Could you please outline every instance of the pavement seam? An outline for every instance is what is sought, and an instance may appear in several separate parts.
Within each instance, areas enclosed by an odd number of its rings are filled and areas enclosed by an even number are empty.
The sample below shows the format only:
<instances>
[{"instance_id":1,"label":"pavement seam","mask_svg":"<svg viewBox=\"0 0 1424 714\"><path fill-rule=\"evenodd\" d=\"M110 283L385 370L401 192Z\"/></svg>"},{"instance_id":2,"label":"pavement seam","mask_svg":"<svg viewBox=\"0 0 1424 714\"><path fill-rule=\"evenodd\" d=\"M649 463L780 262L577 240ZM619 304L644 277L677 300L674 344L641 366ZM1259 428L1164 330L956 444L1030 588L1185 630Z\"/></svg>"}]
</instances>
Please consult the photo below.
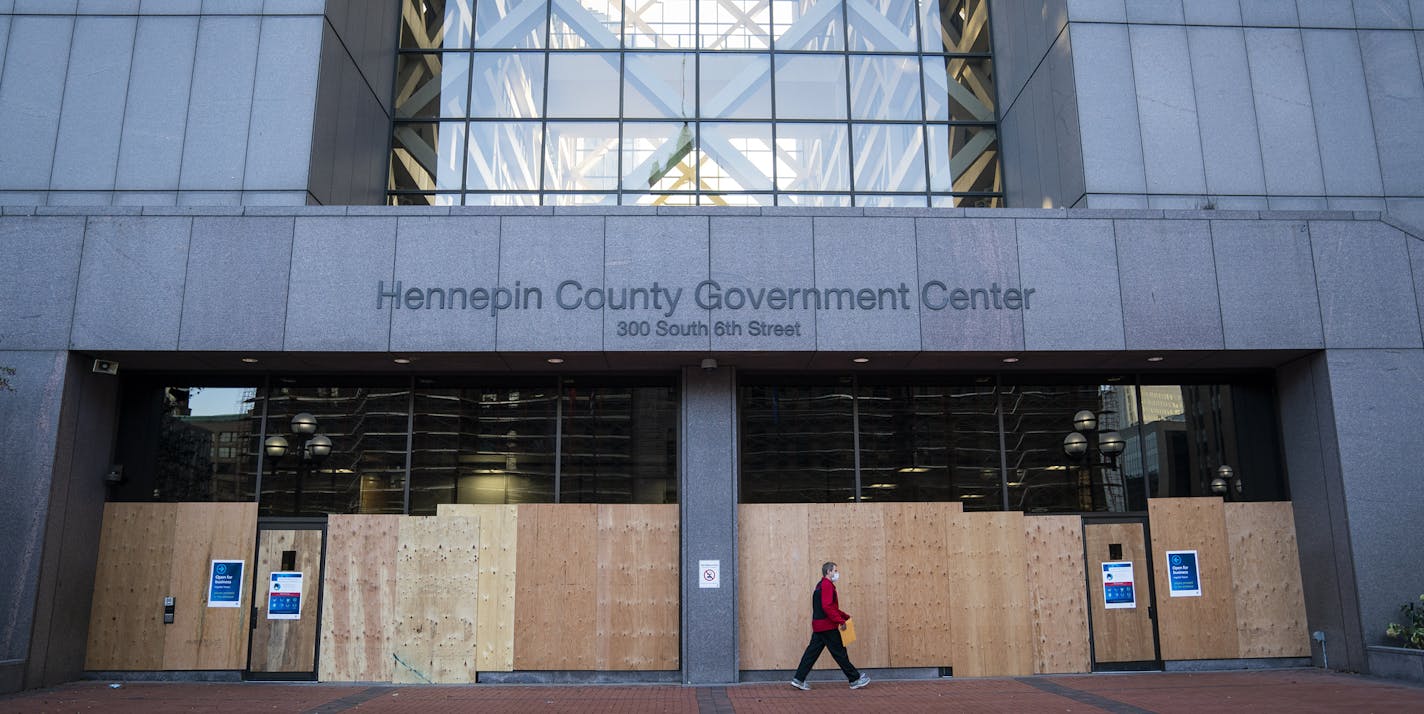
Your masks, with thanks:
<instances>
[{"instance_id":1,"label":"pavement seam","mask_svg":"<svg viewBox=\"0 0 1424 714\"><path fill-rule=\"evenodd\" d=\"M1016 678L1015 681L1034 687L1043 691L1081 703L1097 707L1116 714L1157 714L1152 710L1142 708L1087 692L1064 686L1050 680L1034 677L1036 678Z\"/></svg>"},{"instance_id":2,"label":"pavement seam","mask_svg":"<svg viewBox=\"0 0 1424 714\"><path fill-rule=\"evenodd\" d=\"M699 714L734 714L734 708L728 696L726 687L698 687L696 695L696 699Z\"/></svg>"},{"instance_id":3,"label":"pavement seam","mask_svg":"<svg viewBox=\"0 0 1424 714\"><path fill-rule=\"evenodd\" d=\"M307 710L302 714L335 714L355 707L399 688L394 686L374 686L357 693L333 700Z\"/></svg>"}]
</instances>

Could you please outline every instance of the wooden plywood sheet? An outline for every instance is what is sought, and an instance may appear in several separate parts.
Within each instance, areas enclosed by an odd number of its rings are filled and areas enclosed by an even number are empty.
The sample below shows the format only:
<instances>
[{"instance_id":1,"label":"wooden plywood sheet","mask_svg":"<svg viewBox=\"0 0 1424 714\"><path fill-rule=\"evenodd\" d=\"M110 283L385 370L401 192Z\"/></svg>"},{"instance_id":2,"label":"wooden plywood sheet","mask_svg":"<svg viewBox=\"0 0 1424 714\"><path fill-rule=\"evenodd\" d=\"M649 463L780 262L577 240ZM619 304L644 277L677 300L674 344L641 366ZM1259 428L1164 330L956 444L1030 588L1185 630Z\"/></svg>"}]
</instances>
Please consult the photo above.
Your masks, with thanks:
<instances>
[{"instance_id":1,"label":"wooden plywood sheet","mask_svg":"<svg viewBox=\"0 0 1424 714\"><path fill-rule=\"evenodd\" d=\"M678 510L676 505L607 505L598 505L598 562L596 668L600 670L678 670L680 621Z\"/></svg>"},{"instance_id":2,"label":"wooden plywood sheet","mask_svg":"<svg viewBox=\"0 0 1424 714\"><path fill-rule=\"evenodd\" d=\"M1025 547L1029 598L1033 636L1033 670L1035 674L1087 672L1091 670L1089 647L1088 613L1084 583L1082 522L1079 516L1033 516L1025 518Z\"/></svg>"},{"instance_id":3,"label":"wooden plywood sheet","mask_svg":"<svg viewBox=\"0 0 1424 714\"><path fill-rule=\"evenodd\" d=\"M393 681L400 683L474 683L477 675L476 611L478 606L478 577L479 523L477 517L407 517L400 522L397 560Z\"/></svg>"},{"instance_id":4,"label":"wooden plywood sheet","mask_svg":"<svg viewBox=\"0 0 1424 714\"><path fill-rule=\"evenodd\" d=\"M884 513L887 610L887 627L890 667L950 667L952 649L953 609L949 592L948 521L963 512L959 503L896 503L886 505Z\"/></svg>"},{"instance_id":5,"label":"wooden plywood sheet","mask_svg":"<svg viewBox=\"0 0 1424 714\"><path fill-rule=\"evenodd\" d=\"M809 552L817 567L811 575L812 588L818 575L821 561L835 561L843 574L836 587L840 607L856 621L857 641L849 647L852 662L859 668L883 668L889 666L888 633L888 599L887 595L883 503L848 503L844 504L813 504L809 506ZM815 666L819 669L839 667L829 655L824 655ZM809 601L802 609L809 610Z\"/></svg>"},{"instance_id":6,"label":"wooden plywood sheet","mask_svg":"<svg viewBox=\"0 0 1424 714\"><path fill-rule=\"evenodd\" d=\"M513 505L479 505L480 529L479 607L477 614L479 648L477 666L480 671L512 671L514 663L514 648L518 515L518 507Z\"/></svg>"},{"instance_id":7,"label":"wooden plywood sheet","mask_svg":"<svg viewBox=\"0 0 1424 714\"><path fill-rule=\"evenodd\" d=\"M165 642L162 668L168 670L234 670L246 667L252 578L252 556L256 533L257 507L256 503L171 503L176 511L168 592L176 598L174 624L165 627ZM211 562L216 559L245 561L240 606L236 608L208 608L207 601Z\"/></svg>"},{"instance_id":8,"label":"wooden plywood sheet","mask_svg":"<svg viewBox=\"0 0 1424 714\"><path fill-rule=\"evenodd\" d=\"M169 594L173 537L177 520L176 504L107 503L104 507L94 593L91 609L85 667L90 670L162 670L166 635L162 621L163 597Z\"/></svg>"},{"instance_id":9,"label":"wooden plywood sheet","mask_svg":"<svg viewBox=\"0 0 1424 714\"><path fill-rule=\"evenodd\" d=\"M1234 603L1237 617L1238 656L1243 658L1306 657L1312 655L1306 619L1298 551L1292 508L1289 502L1225 503L1224 512L1231 562Z\"/></svg>"},{"instance_id":10,"label":"wooden plywood sheet","mask_svg":"<svg viewBox=\"0 0 1424 714\"><path fill-rule=\"evenodd\" d=\"M593 644L597 635L597 594L598 520L596 506L592 504L528 504L519 506L514 645L514 668L518 670L591 670L597 668L597 658Z\"/></svg>"},{"instance_id":11,"label":"wooden plywood sheet","mask_svg":"<svg viewBox=\"0 0 1424 714\"><path fill-rule=\"evenodd\" d=\"M1089 523L1083 529L1092 627L1093 657L1096 662L1104 663L1149 661L1157 659L1150 613L1151 597L1148 581L1148 556L1144 530L1140 523ZM1108 609L1105 605L1102 562L1127 561L1132 563L1137 607ZM1111 557L1112 544L1121 545L1121 556L1118 560Z\"/></svg>"},{"instance_id":12,"label":"wooden plywood sheet","mask_svg":"<svg viewBox=\"0 0 1424 714\"><path fill-rule=\"evenodd\" d=\"M813 562L809 552L808 504L741 504L738 508L738 584L739 649L741 668L751 670L794 669L810 637L810 594L819 578L820 559Z\"/></svg>"},{"instance_id":13,"label":"wooden plywood sheet","mask_svg":"<svg viewBox=\"0 0 1424 714\"><path fill-rule=\"evenodd\" d=\"M328 517L326 566L323 584L323 604L318 677L322 681L379 682L391 681L393 676L392 639L393 635L400 515L333 515Z\"/></svg>"},{"instance_id":14,"label":"wooden plywood sheet","mask_svg":"<svg viewBox=\"0 0 1424 714\"><path fill-rule=\"evenodd\" d=\"M1158 584L1157 601L1161 653L1164 660L1223 659L1236 658L1238 650L1237 619L1223 503L1218 497L1199 498L1149 499L1149 513L1155 576ZM1166 550L1197 550L1200 573L1201 597L1170 597Z\"/></svg>"},{"instance_id":15,"label":"wooden plywood sheet","mask_svg":"<svg viewBox=\"0 0 1424 714\"><path fill-rule=\"evenodd\" d=\"M1024 676L1033 672L1032 628L1029 619L1027 576L1025 570L1025 527L1021 512L1001 513L967 513L951 519L948 525L951 600L954 605L953 652L952 665L956 676Z\"/></svg>"},{"instance_id":16,"label":"wooden plywood sheet","mask_svg":"<svg viewBox=\"0 0 1424 714\"><path fill-rule=\"evenodd\" d=\"M261 530L259 536L254 571L259 592L265 593L272 572L280 570L283 551L291 550L296 552L295 569L303 573L303 591L299 620L267 620L268 602L266 597L258 597L255 604L257 620L253 629L249 668L255 672L314 672L317 634L319 624L317 615L323 541L323 533L318 530Z\"/></svg>"}]
</instances>

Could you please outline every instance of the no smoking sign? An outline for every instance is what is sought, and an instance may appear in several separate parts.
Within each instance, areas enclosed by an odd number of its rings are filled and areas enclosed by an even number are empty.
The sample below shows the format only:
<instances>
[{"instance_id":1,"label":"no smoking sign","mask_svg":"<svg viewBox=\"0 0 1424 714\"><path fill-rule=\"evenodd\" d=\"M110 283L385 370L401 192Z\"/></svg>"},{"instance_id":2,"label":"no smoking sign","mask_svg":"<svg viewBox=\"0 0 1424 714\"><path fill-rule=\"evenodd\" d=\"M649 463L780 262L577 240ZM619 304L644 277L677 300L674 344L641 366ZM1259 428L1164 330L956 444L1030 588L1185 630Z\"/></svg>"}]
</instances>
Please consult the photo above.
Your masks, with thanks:
<instances>
[{"instance_id":1,"label":"no smoking sign","mask_svg":"<svg viewBox=\"0 0 1424 714\"><path fill-rule=\"evenodd\" d=\"M720 588L720 560L699 560L698 569L699 588Z\"/></svg>"}]
</instances>

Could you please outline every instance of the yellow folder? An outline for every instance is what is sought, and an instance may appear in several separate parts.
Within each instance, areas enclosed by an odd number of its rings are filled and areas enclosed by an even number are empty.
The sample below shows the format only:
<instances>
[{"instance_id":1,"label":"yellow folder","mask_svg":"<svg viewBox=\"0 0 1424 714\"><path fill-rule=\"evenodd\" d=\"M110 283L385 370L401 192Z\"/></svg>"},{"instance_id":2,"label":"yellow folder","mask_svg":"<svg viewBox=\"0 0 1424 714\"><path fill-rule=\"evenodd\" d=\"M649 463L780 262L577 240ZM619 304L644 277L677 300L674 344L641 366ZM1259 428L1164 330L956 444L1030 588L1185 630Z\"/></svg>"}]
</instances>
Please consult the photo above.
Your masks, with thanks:
<instances>
[{"instance_id":1,"label":"yellow folder","mask_svg":"<svg viewBox=\"0 0 1424 714\"><path fill-rule=\"evenodd\" d=\"M842 641L844 645L849 645L856 641L856 634L852 618L845 621L845 628L841 633Z\"/></svg>"}]
</instances>

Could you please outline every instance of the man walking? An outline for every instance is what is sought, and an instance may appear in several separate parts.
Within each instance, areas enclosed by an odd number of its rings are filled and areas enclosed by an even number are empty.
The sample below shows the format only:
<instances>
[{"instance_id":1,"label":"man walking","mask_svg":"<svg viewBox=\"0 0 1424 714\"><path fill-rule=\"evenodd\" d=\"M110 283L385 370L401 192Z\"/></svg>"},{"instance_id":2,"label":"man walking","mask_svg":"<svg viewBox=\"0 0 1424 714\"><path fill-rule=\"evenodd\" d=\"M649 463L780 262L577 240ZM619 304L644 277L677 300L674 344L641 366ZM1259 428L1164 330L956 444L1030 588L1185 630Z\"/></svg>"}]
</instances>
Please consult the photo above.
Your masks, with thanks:
<instances>
[{"instance_id":1,"label":"man walking","mask_svg":"<svg viewBox=\"0 0 1424 714\"><path fill-rule=\"evenodd\" d=\"M792 686L802 690L809 690L811 686L804 681L823 650L828 649L850 683L851 690L866 686L869 682L868 676L859 672L850 661L840 633L845 629L849 615L839 609L837 595L834 583L839 579L840 573L835 562L825 562L821 568L822 578L813 591L812 606L812 633L810 641L791 682Z\"/></svg>"}]
</instances>

